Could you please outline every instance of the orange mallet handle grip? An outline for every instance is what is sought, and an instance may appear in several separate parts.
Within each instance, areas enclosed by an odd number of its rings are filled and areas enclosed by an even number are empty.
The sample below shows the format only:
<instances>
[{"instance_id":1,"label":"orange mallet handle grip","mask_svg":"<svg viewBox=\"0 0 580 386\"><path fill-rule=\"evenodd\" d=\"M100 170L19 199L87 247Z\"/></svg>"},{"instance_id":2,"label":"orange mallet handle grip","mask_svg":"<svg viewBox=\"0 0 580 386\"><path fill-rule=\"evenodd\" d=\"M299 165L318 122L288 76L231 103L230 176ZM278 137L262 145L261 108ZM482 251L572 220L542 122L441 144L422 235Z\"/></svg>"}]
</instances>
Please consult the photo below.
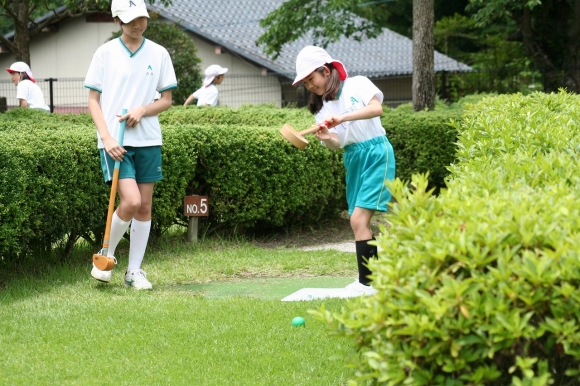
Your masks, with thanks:
<instances>
[{"instance_id":1,"label":"orange mallet handle grip","mask_svg":"<svg viewBox=\"0 0 580 386\"><path fill-rule=\"evenodd\" d=\"M117 189L119 172L120 168L115 168L114 170L111 189L108 209L106 226L104 235L103 246L104 249L108 249L112 219L115 207L115 202Z\"/></svg>"}]
</instances>

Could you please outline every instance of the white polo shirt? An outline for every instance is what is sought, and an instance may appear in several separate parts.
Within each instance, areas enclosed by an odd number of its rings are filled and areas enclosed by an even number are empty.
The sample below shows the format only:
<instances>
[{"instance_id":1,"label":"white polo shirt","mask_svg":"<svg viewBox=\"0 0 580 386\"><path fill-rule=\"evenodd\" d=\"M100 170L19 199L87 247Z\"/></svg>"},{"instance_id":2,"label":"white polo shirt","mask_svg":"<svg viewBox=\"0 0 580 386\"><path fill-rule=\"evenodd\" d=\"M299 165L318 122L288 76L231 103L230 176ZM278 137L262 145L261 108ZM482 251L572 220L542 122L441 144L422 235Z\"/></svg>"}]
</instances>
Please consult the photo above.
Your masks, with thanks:
<instances>
[{"instance_id":1,"label":"white polo shirt","mask_svg":"<svg viewBox=\"0 0 580 386\"><path fill-rule=\"evenodd\" d=\"M210 84L210 85L206 87L202 87L194 92L193 94L197 101L197 106L201 106L208 105L213 107L217 105L218 99L218 95L219 93L217 88L214 84Z\"/></svg>"},{"instance_id":2,"label":"white polo shirt","mask_svg":"<svg viewBox=\"0 0 580 386\"><path fill-rule=\"evenodd\" d=\"M42 91L38 85L28 79L25 79L18 82L17 87L17 93L16 98L26 100L29 108L40 109L50 112L50 108L46 105Z\"/></svg>"},{"instance_id":3,"label":"white polo shirt","mask_svg":"<svg viewBox=\"0 0 580 386\"><path fill-rule=\"evenodd\" d=\"M343 115L360 109L368 105L371 99L376 96L381 104L383 100L383 93L367 77L361 76L350 77L345 80L338 100L330 101L324 101L321 110L315 115L316 123L318 124L323 123L327 115ZM329 131L337 134L340 141L340 147L343 148L347 145L362 142L380 136L387 135L379 117L369 119L352 121L345 122L329 130Z\"/></svg>"},{"instance_id":4,"label":"white polo shirt","mask_svg":"<svg viewBox=\"0 0 580 386\"><path fill-rule=\"evenodd\" d=\"M158 44L144 38L141 46L133 53L128 49L119 37L104 44L97 49L94 55L85 79L84 86L101 93L100 104L109 132L113 138L118 139L119 129L119 116L123 108L130 110L137 107L150 104L154 99L156 92L163 92L177 87L177 82L171 59L166 49ZM161 131L157 116L143 117L135 128L126 128L123 145L136 147L157 146L162 144ZM104 147L97 131L99 149Z\"/></svg>"}]
</instances>

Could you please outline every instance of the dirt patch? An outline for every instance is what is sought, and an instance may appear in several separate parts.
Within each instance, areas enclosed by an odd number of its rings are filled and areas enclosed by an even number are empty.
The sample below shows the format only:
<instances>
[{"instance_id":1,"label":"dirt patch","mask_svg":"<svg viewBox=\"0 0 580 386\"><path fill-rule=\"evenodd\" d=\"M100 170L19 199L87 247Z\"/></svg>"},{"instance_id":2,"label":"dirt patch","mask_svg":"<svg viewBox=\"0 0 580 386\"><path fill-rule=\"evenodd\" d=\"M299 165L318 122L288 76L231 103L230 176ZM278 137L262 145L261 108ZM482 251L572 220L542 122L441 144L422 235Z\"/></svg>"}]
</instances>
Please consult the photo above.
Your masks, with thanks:
<instances>
[{"instance_id":1,"label":"dirt patch","mask_svg":"<svg viewBox=\"0 0 580 386\"><path fill-rule=\"evenodd\" d=\"M263 248L301 248L326 244L353 242L354 238L353 232L350 225L350 220L346 211L340 216L328 220L307 228L300 228L292 229L279 233L258 238L254 240L254 244ZM372 220L371 225L375 234L379 234L379 224L384 223L383 214L376 214Z\"/></svg>"}]
</instances>

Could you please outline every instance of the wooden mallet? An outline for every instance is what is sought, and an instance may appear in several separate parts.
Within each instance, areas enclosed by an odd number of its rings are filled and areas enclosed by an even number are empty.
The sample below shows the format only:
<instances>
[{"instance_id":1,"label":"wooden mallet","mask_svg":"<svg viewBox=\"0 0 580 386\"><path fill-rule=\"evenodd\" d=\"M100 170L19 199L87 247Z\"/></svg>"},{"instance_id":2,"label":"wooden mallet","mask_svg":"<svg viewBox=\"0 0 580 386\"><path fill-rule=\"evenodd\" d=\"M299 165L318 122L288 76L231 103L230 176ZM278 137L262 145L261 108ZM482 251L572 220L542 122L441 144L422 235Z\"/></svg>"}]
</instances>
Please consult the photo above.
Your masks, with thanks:
<instances>
[{"instance_id":1,"label":"wooden mallet","mask_svg":"<svg viewBox=\"0 0 580 386\"><path fill-rule=\"evenodd\" d=\"M309 142L304 138L305 135L317 132L323 126L329 124L325 121L323 124L315 125L305 130L301 131L296 131L293 127L288 124L284 124L282 128L280 129L280 133L294 146L299 149L303 150L307 146Z\"/></svg>"},{"instance_id":2,"label":"wooden mallet","mask_svg":"<svg viewBox=\"0 0 580 386\"><path fill-rule=\"evenodd\" d=\"M93 264L100 270L105 271L109 271L113 269L117 259L108 256L108 251L112 217L114 210L120 166L120 161L115 161L111 187L110 197L103 243L103 248L97 253L93 255ZM124 135L126 124L126 119L120 123L120 128L118 140L119 144L122 148L123 144ZM122 115L127 114L127 109L122 109Z\"/></svg>"}]
</instances>

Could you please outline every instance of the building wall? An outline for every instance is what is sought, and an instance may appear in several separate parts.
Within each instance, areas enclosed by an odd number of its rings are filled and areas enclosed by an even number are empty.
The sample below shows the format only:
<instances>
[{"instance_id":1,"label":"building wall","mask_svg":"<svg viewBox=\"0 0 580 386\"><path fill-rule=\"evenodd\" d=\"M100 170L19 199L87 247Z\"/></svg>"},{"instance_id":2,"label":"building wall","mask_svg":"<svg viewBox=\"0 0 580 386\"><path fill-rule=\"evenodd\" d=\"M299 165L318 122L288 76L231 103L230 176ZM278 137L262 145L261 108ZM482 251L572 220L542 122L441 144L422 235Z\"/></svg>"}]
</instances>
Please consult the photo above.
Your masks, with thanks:
<instances>
[{"instance_id":1,"label":"building wall","mask_svg":"<svg viewBox=\"0 0 580 386\"><path fill-rule=\"evenodd\" d=\"M86 22L84 16L72 19L67 19L58 24L58 31L45 33L32 40L30 45L31 61L30 66L35 78L84 78L95 50L101 45L106 42L113 32L120 28L112 22L107 23L99 22ZM11 53L0 54L0 67L8 67L16 60Z\"/></svg>"},{"instance_id":2,"label":"building wall","mask_svg":"<svg viewBox=\"0 0 580 386\"><path fill-rule=\"evenodd\" d=\"M46 32L32 41L30 46L31 58L31 68L36 79L42 80L50 78L59 80L53 82L38 82L43 90L47 104L50 104L49 97L50 83L53 89L53 105L59 107L65 106L71 111L81 111L86 108L88 97L88 90L84 88L82 83L95 50L109 39L119 28L116 24L101 15L100 19L92 16L63 20L56 31ZM197 54L201 61L200 65L202 72L211 64L218 64L229 69L222 84L217 87L220 92L219 105L233 107L238 107L244 104L272 104L276 106L284 106L289 105L304 106L307 100L304 88L290 86L291 79L266 73L263 69L235 54L230 53L222 47L216 51L216 45L194 34L189 33L198 50ZM371 80L384 92L384 104L393 107L411 100L411 75ZM4 77L0 77L0 97L7 97L8 106L16 106L15 95L16 91L6 71ZM11 53L0 53L0 66L4 68L8 67L16 60ZM185 101L176 101L179 105Z\"/></svg>"},{"instance_id":3,"label":"building wall","mask_svg":"<svg viewBox=\"0 0 580 386\"><path fill-rule=\"evenodd\" d=\"M88 22L84 16L59 22L57 31L48 32L34 39L30 44L31 60L30 65L35 79L60 79L53 84L54 105L71 105L86 106L89 91L76 82L74 91L70 89L71 83L64 80L73 78L84 79L94 52L101 45L108 41L112 33L118 31L119 27L113 22ZM257 78L261 73L262 69L222 50L221 54L216 54L215 46L200 38L191 34L193 40L198 50L197 54L201 61L201 70L212 64L218 64L229 69L222 85L218 86L220 93L219 104L236 108L245 103L272 103L281 106L281 94L279 81L272 77ZM236 86L236 82L228 82L228 75L244 76L253 75L252 79L256 79L255 86ZM16 59L11 53L2 53L0 57L0 68L8 68ZM13 95L0 95L8 97L8 106L15 104L15 87ZM41 85L48 103L48 83ZM5 72L2 80L10 81L9 73ZM76 90L79 86L83 89Z\"/></svg>"},{"instance_id":4,"label":"building wall","mask_svg":"<svg viewBox=\"0 0 580 386\"><path fill-rule=\"evenodd\" d=\"M217 46L198 36L190 33L191 38L198 49L197 56L202 60L200 65L202 72L210 65L217 64L228 69L223 82L218 87L219 92L218 105L223 106L238 107L244 104L273 104L280 107L282 102L282 96L280 83L276 77L262 76L262 68L259 67L227 52L224 48ZM245 77L249 78L244 81ZM196 90L191 90L192 93Z\"/></svg>"}]
</instances>

